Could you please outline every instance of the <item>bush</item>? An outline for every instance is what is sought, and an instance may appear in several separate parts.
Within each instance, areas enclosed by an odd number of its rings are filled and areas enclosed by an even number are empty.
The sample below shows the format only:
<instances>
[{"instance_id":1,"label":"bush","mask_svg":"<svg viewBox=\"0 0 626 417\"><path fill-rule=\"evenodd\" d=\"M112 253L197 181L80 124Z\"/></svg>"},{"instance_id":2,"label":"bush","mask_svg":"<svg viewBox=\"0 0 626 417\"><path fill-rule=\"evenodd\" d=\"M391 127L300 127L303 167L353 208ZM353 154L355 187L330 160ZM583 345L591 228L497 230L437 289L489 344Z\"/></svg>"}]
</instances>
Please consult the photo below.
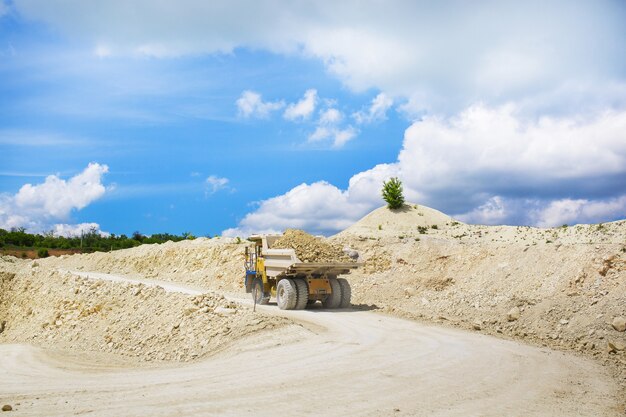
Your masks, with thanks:
<instances>
[{"instance_id":1,"label":"bush","mask_svg":"<svg viewBox=\"0 0 626 417\"><path fill-rule=\"evenodd\" d=\"M383 199L387 202L387 207L390 209L397 209L401 208L404 204L403 188L400 180L396 177L395 177L383 183L382 195Z\"/></svg>"},{"instance_id":2,"label":"bush","mask_svg":"<svg viewBox=\"0 0 626 417\"><path fill-rule=\"evenodd\" d=\"M40 258L45 258L49 256L49 253L47 249L45 248L39 248L37 252L37 256Z\"/></svg>"},{"instance_id":3,"label":"bush","mask_svg":"<svg viewBox=\"0 0 626 417\"><path fill-rule=\"evenodd\" d=\"M146 237L139 232L140 231L134 231L132 235L132 239L138 241L138 242L142 242L145 238Z\"/></svg>"}]
</instances>

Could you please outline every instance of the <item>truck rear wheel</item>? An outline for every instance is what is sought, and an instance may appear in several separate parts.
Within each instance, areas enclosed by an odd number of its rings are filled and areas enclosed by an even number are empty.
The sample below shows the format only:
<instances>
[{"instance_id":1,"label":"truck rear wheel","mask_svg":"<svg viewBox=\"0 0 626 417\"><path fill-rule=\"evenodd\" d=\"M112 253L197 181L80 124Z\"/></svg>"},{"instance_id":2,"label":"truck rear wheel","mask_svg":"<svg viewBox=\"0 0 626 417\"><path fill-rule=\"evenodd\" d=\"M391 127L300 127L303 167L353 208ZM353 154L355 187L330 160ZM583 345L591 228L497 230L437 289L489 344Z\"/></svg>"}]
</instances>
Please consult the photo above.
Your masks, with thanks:
<instances>
[{"instance_id":1,"label":"truck rear wheel","mask_svg":"<svg viewBox=\"0 0 626 417\"><path fill-rule=\"evenodd\" d=\"M308 299L309 290L307 281L305 279L297 278L293 280L296 285L297 295L297 299L295 307L298 310L305 309L307 305Z\"/></svg>"},{"instance_id":2,"label":"truck rear wheel","mask_svg":"<svg viewBox=\"0 0 626 417\"><path fill-rule=\"evenodd\" d=\"M341 303L342 297L341 286L336 278L329 278L329 282L331 289L331 294L327 295L322 302L323 307L331 309L335 308L339 308Z\"/></svg>"},{"instance_id":3,"label":"truck rear wheel","mask_svg":"<svg viewBox=\"0 0 626 417\"><path fill-rule=\"evenodd\" d=\"M263 284L260 278L254 278L252 285L252 296L254 301L258 304L265 305L269 303L270 298L269 294L264 293L263 288Z\"/></svg>"},{"instance_id":4,"label":"truck rear wheel","mask_svg":"<svg viewBox=\"0 0 626 417\"><path fill-rule=\"evenodd\" d=\"M340 308L347 308L351 306L351 288L349 282L344 278L338 278L337 280L341 288L341 297Z\"/></svg>"},{"instance_id":5,"label":"truck rear wheel","mask_svg":"<svg viewBox=\"0 0 626 417\"><path fill-rule=\"evenodd\" d=\"M277 293L277 303L279 308L283 310L291 310L295 308L297 300L297 290L296 285L292 279L283 279L278 282L276 293Z\"/></svg>"}]
</instances>

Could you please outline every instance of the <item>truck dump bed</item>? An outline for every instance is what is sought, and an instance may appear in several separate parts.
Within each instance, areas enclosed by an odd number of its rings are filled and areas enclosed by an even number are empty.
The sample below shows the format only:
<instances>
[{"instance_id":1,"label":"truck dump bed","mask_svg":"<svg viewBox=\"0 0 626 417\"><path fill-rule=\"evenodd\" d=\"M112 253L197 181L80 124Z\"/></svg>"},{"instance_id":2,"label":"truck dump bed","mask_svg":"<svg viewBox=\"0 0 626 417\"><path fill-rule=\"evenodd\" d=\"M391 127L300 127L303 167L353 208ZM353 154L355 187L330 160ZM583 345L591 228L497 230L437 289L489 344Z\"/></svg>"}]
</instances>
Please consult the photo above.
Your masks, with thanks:
<instances>
[{"instance_id":1,"label":"truck dump bed","mask_svg":"<svg viewBox=\"0 0 626 417\"><path fill-rule=\"evenodd\" d=\"M273 243L281 236L277 235L252 235L249 240L257 241L262 245L265 271L268 277L275 278L279 278L284 276L303 275L330 275L334 276L348 273L353 269L363 266L363 263L341 262L301 262L297 257L294 249L272 248Z\"/></svg>"},{"instance_id":2,"label":"truck dump bed","mask_svg":"<svg viewBox=\"0 0 626 417\"><path fill-rule=\"evenodd\" d=\"M285 275L334 275L347 274L351 270L362 266L362 263L342 262L308 263L302 262L297 258L293 249L269 249L264 251L265 265L268 276L275 277L279 277Z\"/></svg>"},{"instance_id":3,"label":"truck dump bed","mask_svg":"<svg viewBox=\"0 0 626 417\"><path fill-rule=\"evenodd\" d=\"M346 263L295 263L282 272L286 275L296 274L315 275L334 275L347 274L351 269L355 269L363 265L360 263L353 263L350 262Z\"/></svg>"}]
</instances>

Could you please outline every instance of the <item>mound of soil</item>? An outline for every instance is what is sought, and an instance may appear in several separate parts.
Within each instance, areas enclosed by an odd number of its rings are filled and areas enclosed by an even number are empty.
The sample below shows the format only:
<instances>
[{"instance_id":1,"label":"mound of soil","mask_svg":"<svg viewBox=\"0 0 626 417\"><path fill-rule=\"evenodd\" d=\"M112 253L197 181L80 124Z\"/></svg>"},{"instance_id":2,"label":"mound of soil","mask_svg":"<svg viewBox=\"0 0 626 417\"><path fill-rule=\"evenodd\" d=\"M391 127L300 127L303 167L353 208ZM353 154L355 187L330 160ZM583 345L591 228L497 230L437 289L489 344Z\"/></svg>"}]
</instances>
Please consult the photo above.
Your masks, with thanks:
<instances>
[{"instance_id":1,"label":"mound of soil","mask_svg":"<svg viewBox=\"0 0 626 417\"><path fill-rule=\"evenodd\" d=\"M297 257L301 262L308 263L341 262L349 262L353 261L348 256L344 254L342 248L338 245L328 243L301 230L293 229L287 229L282 237L275 241L271 248L278 249L294 249Z\"/></svg>"},{"instance_id":2,"label":"mound of soil","mask_svg":"<svg viewBox=\"0 0 626 417\"><path fill-rule=\"evenodd\" d=\"M459 224L460 222L456 221L451 217L439 211L425 206L413 204L405 204L402 208L394 210L384 207L374 210L356 223L341 232L338 236L348 235L365 236L395 236L416 233L421 229L425 228L429 229L435 226L439 228L452 223Z\"/></svg>"},{"instance_id":3,"label":"mound of soil","mask_svg":"<svg viewBox=\"0 0 626 417\"><path fill-rule=\"evenodd\" d=\"M239 338L290 324L287 319L252 312L250 308L229 301L220 294L211 292L196 296L167 292L161 288L132 283L117 283L86 279L71 273L41 267L35 262L10 263L0 258L0 339L0 343L25 343L79 353L112 354L141 362L177 361L184 362L212 355L222 350Z\"/></svg>"}]
</instances>

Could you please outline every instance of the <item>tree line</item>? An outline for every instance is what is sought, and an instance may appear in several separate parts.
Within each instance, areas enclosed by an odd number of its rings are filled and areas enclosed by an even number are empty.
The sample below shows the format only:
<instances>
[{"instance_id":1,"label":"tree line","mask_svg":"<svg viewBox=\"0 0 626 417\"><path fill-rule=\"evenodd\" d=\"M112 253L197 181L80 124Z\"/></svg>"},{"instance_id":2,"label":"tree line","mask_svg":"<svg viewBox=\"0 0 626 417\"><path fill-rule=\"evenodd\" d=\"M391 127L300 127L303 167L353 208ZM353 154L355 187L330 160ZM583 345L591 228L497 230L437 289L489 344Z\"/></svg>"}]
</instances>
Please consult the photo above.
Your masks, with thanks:
<instances>
[{"instance_id":1,"label":"tree line","mask_svg":"<svg viewBox=\"0 0 626 417\"><path fill-rule=\"evenodd\" d=\"M94 229L79 235L67 237L61 236L56 236L51 232L36 234L27 233L24 228L13 228L9 230L0 229L0 248L13 249L28 249L37 248L71 250L83 252L106 251L131 248L142 244L163 243L169 241L179 242L183 240L196 238L190 233L186 232L181 235L176 235L165 233L153 234L149 236L145 236L136 230L130 237L124 234L118 235L113 234L107 235L102 235Z\"/></svg>"}]
</instances>

